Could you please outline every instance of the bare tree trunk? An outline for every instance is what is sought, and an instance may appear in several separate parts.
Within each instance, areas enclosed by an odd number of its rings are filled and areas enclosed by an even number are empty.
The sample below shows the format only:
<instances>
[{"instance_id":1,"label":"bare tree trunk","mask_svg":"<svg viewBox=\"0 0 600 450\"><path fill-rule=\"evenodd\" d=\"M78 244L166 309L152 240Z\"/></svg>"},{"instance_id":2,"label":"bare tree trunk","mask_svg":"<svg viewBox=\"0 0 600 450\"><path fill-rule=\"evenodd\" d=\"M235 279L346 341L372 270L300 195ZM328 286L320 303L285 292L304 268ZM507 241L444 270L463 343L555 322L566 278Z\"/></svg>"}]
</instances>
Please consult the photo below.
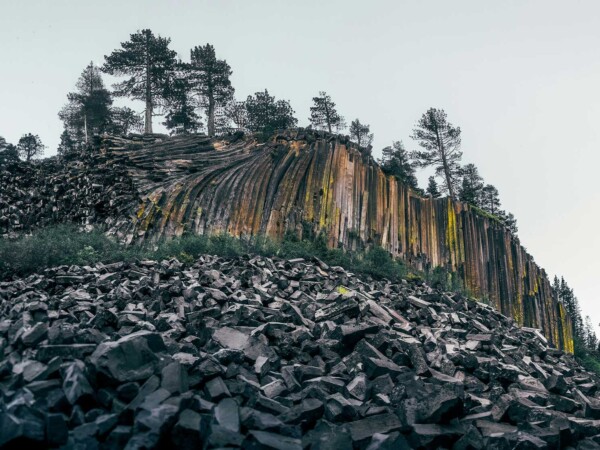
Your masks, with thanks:
<instances>
[{"instance_id":1,"label":"bare tree trunk","mask_svg":"<svg viewBox=\"0 0 600 450\"><path fill-rule=\"evenodd\" d=\"M327 122L328 131L331 135L332 132L330 114L329 109L327 103L327 101L325 101L326 120Z\"/></svg>"},{"instance_id":2,"label":"bare tree trunk","mask_svg":"<svg viewBox=\"0 0 600 450\"><path fill-rule=\"evenodd\" d=\"M456 199L453 186L449 167L447 162L446 155L446 151L443 144L437 125L436 126L436 130L435 128L438 151L441 157L443 166L444 173L446 180L447 187L449 192L449 195L452 200Z\"/></svg>"},{"instance_id":3,"label":"bare tree trunk","mask_svg":"<svg viewBox=\"0 0 600 450\"><path fill-rule=\"evenodd\" d=\"M215 104L214 100L210 99L209 98L208 113L208 126L207 124L208 132L208 136L210 137L214 137L215 133Z\"/></svg>"},{"instance_id":4,"label":"bare tree trunk","mask_svg":"<svg viewBox=\"0 0 600 450\"><path fill-rule=\"evenodd\" d=\"M150 46L149 37L149 33L146 33L146 99L145 122L145 133L150 134L153 132L152 127L152 116L153 110L152 99L151 82L150 67L149 44Z\"/></svg>"},{"instance_id":5,"label":"bare tree trunk","mask_svg":"<svg viewBox=\"0 0 600 450\"><path fill-rule=\"evenodd\" d=\"M456 199L453 185L450 173L445 157L444 158L444 163L443 161L444 167L444 171L450 197L454 200Z\"/></svg>"},{"instance_id":6,"label":"bare tree trunk","mask_svg":"<svg viewBox=\"0 0 600 450\"><path fill-rule=\"evenodd\" d=\"M152 103L151 98L146 97L146 101L145 122L145 132L146 134L150 134L153 132L152 127Z\"/></svg>"},{"instance_id":7,"label":"bare tree trunk","mask_svg":"<svg viewBox=\"0 0 600 450\"><path fill-rule=\"evenodd\" d=\"M84 124L85 140L86 146L88 143L88 136L87 119L87 114L84 114Z\"/></svg>"}]
</instances>

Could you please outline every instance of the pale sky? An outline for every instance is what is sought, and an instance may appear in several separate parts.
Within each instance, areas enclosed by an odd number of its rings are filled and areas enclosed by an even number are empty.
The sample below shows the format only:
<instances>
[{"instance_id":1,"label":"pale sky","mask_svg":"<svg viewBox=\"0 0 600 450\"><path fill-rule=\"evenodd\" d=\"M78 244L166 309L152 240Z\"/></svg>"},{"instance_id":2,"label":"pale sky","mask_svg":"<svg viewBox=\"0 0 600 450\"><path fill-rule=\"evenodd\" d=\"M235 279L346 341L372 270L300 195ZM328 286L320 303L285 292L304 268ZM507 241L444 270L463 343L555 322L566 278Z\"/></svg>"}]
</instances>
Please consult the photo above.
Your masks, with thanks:
<instances>
[{"instance_id":1,"label":"pale sky","mask_svg":"<svg viewBox=\"0 0 600 450\"><path fill-rule=\"evenodd\" d=\"M234 71L232 81L239 99L267 87L271 95L290 100L301 125L306 125L312 96L322 89L329 93L348 122L357 117L370 125L375 135L375 155L393 140L403 140L410 151L417 147L409 137L416 121L430 106L445 109L451 122L462 127L464 163L475 162L486 181L499 189L503 206L517 216L521 241L550 275L564 275L578 297L584 312L600 323L597 279L600 272L600 189L598 185L600 157L600 1L519 0L425 1L280 0L146 1L138 0L68 1L0 0L0 135L15 144L24 132L38 134L54 155L62 128L57 114L84 67L92 60L97 64L138 29L147 28L172 39L172 47L186 61L191 47L209 42L215 46L218 57L226 59ZM133 106L142 112L142 103Z\"/></svg>"}]
</instances>

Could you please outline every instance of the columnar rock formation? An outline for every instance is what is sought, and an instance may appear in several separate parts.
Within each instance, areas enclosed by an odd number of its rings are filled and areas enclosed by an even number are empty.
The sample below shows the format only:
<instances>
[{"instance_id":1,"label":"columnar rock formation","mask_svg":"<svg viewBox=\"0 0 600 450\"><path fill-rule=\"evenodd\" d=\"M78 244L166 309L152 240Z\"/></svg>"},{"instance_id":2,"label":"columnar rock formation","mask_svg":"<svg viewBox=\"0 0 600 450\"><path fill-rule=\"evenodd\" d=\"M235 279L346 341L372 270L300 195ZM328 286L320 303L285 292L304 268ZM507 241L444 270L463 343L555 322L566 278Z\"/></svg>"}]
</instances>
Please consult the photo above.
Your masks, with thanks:
<instances>
[{"instance_id":1,"label":"columnar rock formation","mask_svg":"<svg viewBox=\"0 0 600 450\"><path fill-rule=\"evenodd\" d=\"M106 138L99 154L88 157L85 161L62 166L52 162L28 170L0 169L0 232L24 231L34 225L70 220L88 225L101 224L127 242L155 240L185 233L229 233L236 236L265 234L280 239L287 233L313 236L324 232L330 246L351 249L380 245L418 269L441 267L460 277L474 297L486 299L503 313L514 318L520 325L541 328L553 345L572 351L571 325L563 307L553 298L547 276L520 244L502 225L482 215L467 205L449 200L423 198L384 173L373 160L343 138L299 130L284 132L264 144L240 135L214 141L200 135L171 138L156 135L143 138Z\"/></svg>"},{"instance_id":2,"label":"columnar rock formation","mask_svg":"<svg viewBox=\"0 0 600 450\"><path fill-rule=\"evenodd\" d=\"M330 246L352 249L367 245L379 245L420 269L443 267L460 276L468 290L477 297L486 298L503 313L512 317L521 325L541 328L555 345L572 351L571 327L564 308L552 298L550 284L545 273L505 227L480 214L467 205L447 199L423 198L393 178L384 174L371 158L343 139L309 132L297 131L283 133L264 145L249 139L212 142L203 137L176 138L132 152L126 142L108 141L106 150L128 167L144 200L138 210L130 239L155 239L185 232L200 233L226 232L236 236L266 234L280 239L287 232L315 234L325 232Z\"/></svg>"}]
</instances>

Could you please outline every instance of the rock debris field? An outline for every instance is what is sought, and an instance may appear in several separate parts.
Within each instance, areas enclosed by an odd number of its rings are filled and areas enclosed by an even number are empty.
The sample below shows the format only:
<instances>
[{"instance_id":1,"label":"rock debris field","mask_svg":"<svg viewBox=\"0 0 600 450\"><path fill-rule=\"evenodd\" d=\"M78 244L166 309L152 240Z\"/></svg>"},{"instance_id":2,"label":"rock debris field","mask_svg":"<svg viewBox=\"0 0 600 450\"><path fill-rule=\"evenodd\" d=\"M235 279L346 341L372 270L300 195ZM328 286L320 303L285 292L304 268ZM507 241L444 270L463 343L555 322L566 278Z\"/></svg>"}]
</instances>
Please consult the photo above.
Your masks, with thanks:
<instances>
[{"instance_id":1,"label":"rock debris field","mask_svg":"<svg viewBox=\"0 0 600 450\"><path fill-rule=\"evenodd\" d=\"M600 448L600 402L597 397L597 378L578 365L572 356L551 348L539 330L516 327L514 322L486 305L455 294L438 292L418 281L395 283L362 279L338 267L330 267L320 261L270 259L250 256L232 259L204 256L191 265L170 261L53 268L25 279L0 283L0 448L139 449L164 448L190 449L215 448L272 449L387 449L424 448L483 449Z\"/></svg>"}]
</instances>

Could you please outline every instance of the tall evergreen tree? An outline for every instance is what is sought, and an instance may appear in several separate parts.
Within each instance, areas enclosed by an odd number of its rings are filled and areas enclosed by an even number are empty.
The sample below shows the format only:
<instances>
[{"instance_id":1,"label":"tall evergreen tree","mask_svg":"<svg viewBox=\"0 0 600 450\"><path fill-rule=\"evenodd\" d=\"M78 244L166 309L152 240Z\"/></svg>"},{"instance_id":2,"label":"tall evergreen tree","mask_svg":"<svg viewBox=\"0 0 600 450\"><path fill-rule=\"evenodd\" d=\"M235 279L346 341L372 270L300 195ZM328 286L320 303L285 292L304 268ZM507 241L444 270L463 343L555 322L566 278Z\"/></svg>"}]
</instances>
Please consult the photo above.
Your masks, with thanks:
<instances>
[{"instance_id":1,"label":"tall evergreen tree","mask_svg":"<svg viewBox=\"0 0 600 450\"><path fill-rule=\"evenodd\" d=\"M462 180L459 192L459 200L470 204L479 207L481 206L481 201L482 191L484 186L483 179L479 174L477 167L473 164L466 164L461 170Z\"/></svg>"},{"instance_id":2,"label":"tall evergreen tree","mask_svg":"<svg viewBox=\"0 0 600 450\"><path fill-rule=\"evenodd\" d=\"M487 212L493 215L498 215L500 208L501 203L499 197L499 192L493 185L487 184L482 188L481 203L481 208Z\"/></svg>"},{"instance_id":3,"label":"tall evergreen tree","mask_svg":"<svg viewBox=\"0 0 600 450\"><path fill-rule=\"evenodd\" d=\"M269 136L279 129L284 129L296 126L297 120L294 116L294 111L288 101L284 100L277 100L269 94L266 88L264 92L258 92L253 96L249 96L245 102L248 122L248 127L250 131L261 133L266 136Z\"/></svg>"},{"instance_id":4,"label":"tall evergreen tree","mask_svg":"<svg viewBox=\"0 0 600 450\"><path fill-rule=\"evenodd\" d=\"M66 126L60 137L60 142L57 151L58 156L63 157L72 154L76 151L77 147L76 143L73 139Z\"/></svg>"},{"instance_id":5,"label":"tall evergreen tree","mask_svg":"<svg viewBox=\"0 0 600 450\"><path fill-rule=\"evenodd\" d=\"M516 236L518 232L517 221L512 213L507 213L503 210L500 210L497 215L502 222L507 228L511 233L512 235Z\"/></svg>"},{"instance_id":6,"label":"tall evergreen tree","mask_svg":"<svg viewBox=\"0 0 600 450\"><path fill-rule=\"evenodd\" d=\"M112 75L123 76L130 76L124 81L114 85L114 95L128 97L145 102L145 133L152 133L152 118L155 107L164 105L169 84L176 65L176 52L169 48L170 39L154 35L151 30L145 29L130 36L130 40L121 44L122 48L116 50L105 58L105 63L102 68L103 71Z\"/></svg>"},{"instance_id":7,"label":"tall evergreen tree","mask_svg":"<svg viewBox=\"0 0 600 450\"><path fill-rule=\"evenodd\" d=\"M441 194L439 190L438 185L435 179L435 177L431 176L428 179L428 185L426 191L427 194L433 198L437 198L441 197Z\"/></svg>"},{"instance_id":8,"label":"tall evergreen tree","mask_svg":"<svg viewBox=\"0 0 600 450\"><path fill-rule=\"evenodd\" d=\"M169 86L167 112L163 124L169 129L171 134L187 134L196 132L200 129L202 125L198 116L195 111L195 107L190 96L190 90L191 86L189 80L183 76L177 76Z\"/></svg>"},{"instance_id":9,"label":"tall evergreen tree","mask_svg":"<svg viewBox=\"0 0 600 450\"><path fill-rule=\"evenodd\" d=\"M330 133L332 133L332 129L339 130L344 128L344 118L340 116L335 107L336 105L331 99L331 98L325 91L320 91L318 96L313 97L313 106L310 107L311 115L309 120L314 128L319 129L325 129Z\"/></svg>"},{"instance_id":10,"label":"tall evergreen tree","mask_svg":"<svg viewBox=\"0 0 600 450\"><path fill-rule=\"evenodd\" d=\"M384 173L388 175L392 175L405 184L414 189L418 189L418 183L415 174L415 170L409 158L408 153L403 145L402 141L394 141L391 146L385 147L382 151L382 157L379 162Z\"/></svg>"},{"instance_id":11,"label":"tall evergreen tree","mask_svg":"<svg viewBox=\"0 0 600 450\"><path fill-rule=\"evenodd\" d=\"M34 135L29 133L22 136L19 141L17 146L17 150L20 157L28 162L35 157L42 156L44 151L45 147L42 143L38 135Z\"/></svg>"},{"instance_id":12,"label":"tall evergreen tree","mask_svg":"<svg viewBox=\"0 0 600 450\"><path fill-rule=\"evenodd\" d=\"M70 135L70 139L77 145L87 144L91 136L105 132L109 128L112 100L110 92L105 88L99 68L90 62L80 76L76 84L77 91L67 94L68 102L59 113L59 118L63 121L65 129Z\"/></svg>"},{"instance_id":13,"label":"tall evergreen tree","mask_svg":"<svg viewBox=\"0 0 600 450\"><path fill-rule=\"evenodd\" d=\"M576 341L576 351L577 349L577 345L584 343L586 339L583 320L578 300L574 294L574 291L568 285L568 284L562 276L559 282L556 276L552 286L556 299L562 303L567 313L571 319L573 330L573 335Z\"/></svg>"},{"instance_id":14,"label":"tall evergreen tree","mask_svg":"<svg viewBox=\"0 0 600 450\"><path fill-rule=\"evenodd\" d=\"M10 143L8 143L4 137L0 136L0 160L14 160L18 159L18 151L16 146Z\"/></svg>"},{"instance_id":15,"label":"tall evergreen tree","mask_svg":"<svg viewBox=\"0 0 600 450\"><path fill-rule=\"evenodd\" d=\"M366 124L362 124L358 118L351 122L349 130L350 136L353 141L360 147L369 147L372 143L374 137L372 132L370 134L370 126Z\"/></svg>"},{"instance_id":16,"label":"tall evergreen tree","mask_svg":"<svg viewBox=\"0 0 600 450\"><path fill-rule=\"evenodd\" d=\"M585 343L589 351L595 351L598 347L598 339L594 329L592 321L589 315L586 315L584 323L584 327Z\"/></svg>"},{"instance_id":17,"label":"tall evergreen tree","mask_svg":"<svg viewBox=\"0 0 600 450\"><path fill-rule=\"evenodd\" d=\"M144 128L144 123L139 114L128 107L113 107L111 110L109 133L120 135L126 135L131 132L141 132Z\"/></svg>"},{"instance_id":18,"label":"tall evergreen tree","mask_svg":"<svg viewBox=\"0 0 600 450\"><path fill-rule=\"evenodd\" d=\"M456 199L457 182L460 175L460 167L459 163L462 157L460 149L461 141L461 130L448 122L446 112L431 107L420 119L411 137L425 150L411 153L412 158L416 160L418 166L423 167L433 166L437 176L441 176L444 180L443 189L448 192L452 199Z\"/></svg>"},{"instance_id":19,"label":"tall evergreen tree","mask_svg":"<svg viewBox=\"0 0 600 450\"><path fill-rule=\"evenodd\" d=\"M203 46L196 46L191 51L191 62L188 67L190 84L194 93L197 95L200 105L207 110L208 134L211 137L215 135L215 112L217 107L224 106L227 102L233 98L234 90L231 84L230 78L232 71L226 60L217 59L214 48L210 43Z\"/></svg>"},{"instance_id":20,"label":"tall evergreen tree","mask_svg":"<svg viewBox=\"0 0 600 450\"><path fill-rule=\"evenodd\" d=\"M229 122L233 124L233 127L237 130L242 131L246 131L248 126L248 114L245 101L240 101L232 99L224 105L223 111L224 115Z\"/></svg>"}]
</instances>

